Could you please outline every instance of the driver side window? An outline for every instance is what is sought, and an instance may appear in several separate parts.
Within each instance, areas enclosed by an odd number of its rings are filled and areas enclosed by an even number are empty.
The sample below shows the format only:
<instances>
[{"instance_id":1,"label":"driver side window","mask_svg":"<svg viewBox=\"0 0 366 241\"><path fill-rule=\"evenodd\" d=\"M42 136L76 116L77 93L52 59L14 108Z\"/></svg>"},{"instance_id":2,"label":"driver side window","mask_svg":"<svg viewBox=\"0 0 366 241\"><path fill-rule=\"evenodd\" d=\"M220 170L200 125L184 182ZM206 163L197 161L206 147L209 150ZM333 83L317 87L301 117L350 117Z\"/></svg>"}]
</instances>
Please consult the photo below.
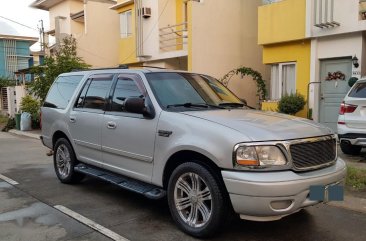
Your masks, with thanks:
<instances>
[{"instance_id":1,"label":"driver side window","mask_svg":"<svg viewBox=\"0 0 366 241\"><path fill-rule=\"evenodd\" d=\"M124 112L124 102L127 98L132 97L142 97L143 94L141 92L138 87L136 83L132 78L124 77L120 77L117 81L117 82L113 96L111 107L111 111L120 112Z\"/></svg>"}]
</instances>

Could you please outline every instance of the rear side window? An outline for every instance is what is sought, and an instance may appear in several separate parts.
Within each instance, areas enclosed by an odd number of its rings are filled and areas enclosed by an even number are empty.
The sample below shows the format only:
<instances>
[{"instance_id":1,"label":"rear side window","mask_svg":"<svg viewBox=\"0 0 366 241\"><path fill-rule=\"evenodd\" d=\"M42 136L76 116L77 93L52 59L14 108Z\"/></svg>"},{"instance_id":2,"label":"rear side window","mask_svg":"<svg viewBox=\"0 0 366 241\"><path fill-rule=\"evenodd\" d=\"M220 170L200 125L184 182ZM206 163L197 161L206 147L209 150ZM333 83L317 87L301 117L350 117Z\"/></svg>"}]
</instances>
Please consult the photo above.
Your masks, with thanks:
<instances>
[{"instance_id":1,"label":"rear side window","mask_svg":"<svg viewBox=\"0 0 366 241\"><path fill-rule=\"evenodd\" d=\"M70 100L73 95L76 88L83 77L83 75L76 75L72 76L59 76L50 89L44 104L45 107L64 109L65 109Z\"/></svg>"},{"instance_id":2,"label":"rear side window","mask_svg":"<svg viewBox=\"0 0 366 241\"><path fill-rule=\"evenodd\" d=\"M351 91L348 96L350 97L359 98L366 98L366 84L365 82L363 83L356 83L356 84Z\"/></svg>"},{"instance_id":3,"label":"rear side window","mask_svg":"<svg viewBox=\"0 0 366 241\"><path fill-rule=\"evenodd\" d=\"M112 83L113 75L95 75L88 80L83 89L77 101L76 106L78 108L102 109L104 108L106 101L107 94L109 93L111 84Z\"/></svg>"}]
</instances>

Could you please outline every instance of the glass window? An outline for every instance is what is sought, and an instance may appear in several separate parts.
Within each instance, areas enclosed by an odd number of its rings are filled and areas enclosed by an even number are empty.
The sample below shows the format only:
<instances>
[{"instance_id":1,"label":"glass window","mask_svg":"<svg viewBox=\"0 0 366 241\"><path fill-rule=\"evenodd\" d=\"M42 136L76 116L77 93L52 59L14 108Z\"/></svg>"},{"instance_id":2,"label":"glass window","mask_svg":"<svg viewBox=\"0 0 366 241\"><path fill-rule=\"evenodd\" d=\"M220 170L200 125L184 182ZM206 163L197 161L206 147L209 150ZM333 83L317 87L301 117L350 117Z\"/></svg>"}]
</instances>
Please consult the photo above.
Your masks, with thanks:
<instances>
[{"instance_id":1,"label":"glass window","mask_svg":"<svg viewBox=\"0 0 366 241\"><path fill-rule=\"evenodd\" d=\"M73 76L59 76L50 89L46 99L43 106L47 107L65 109L70 100L73 95L76 88L83 77L82 75L77 75Z\"/></svg>"},{"instance_id":2,"label":"glass window","mask_svg":"<svg viewBox=\"0 0 366 241\"><path fill-rule=\"evenodd\" d=\"M294 63L280 63L282 64L278 64L272 65L271 72L271 92L271 99L273 100L280 99L282 96L291 94L291 93L295 94L296 92L296 64Z\"/></svg>"},{"instance_id":3,"label":"glass window","mask_svg":"<svg viewBox=\"0 0 366 241\"><path fill-rule=\"evenodd\" d=\"M76 104L76 107L80 108L103 109L105 105L106 101L107 94L109 93L110 87L112 80L112 75L102 75L98 76L95 76L90 79L86 84L83 89Z\"/></svg>"},{"instance_id":4,"label":"glass window","mask_svg":"<svg viewBox=\"0 0 366 241\"><path fill-rule=\"evenodd\" d=\"M132 12L133 11L130 10L120 13L120 30L121 38L126 38L132 35Z\"/></svg>"},{"instance_id":5,"label":"glass window","mask_svg":"<svg viewBox=\"0 0 366 241\"><path fill-rule=\"evenodd\" d=\"M356 83L352 90L351 91L348 96L350 97L359 98L366 98L366 83Z\"/></svg>"},{"instance_id":6,"label":"glass window","mask_svg":"<svg viewBox=\"0 0 366 241\"><path fill-rule=\"evenodd\" d=\"M133 79L129 78L119 78L117 82L113 97L111 109L111 111L124 111L124 102L127 98L132 97L138 97L142 95L142 94L138 87Z\"/></svg>"},{"instance_id":7,"label":"glass window","mask_svg":"<svg viewBox=\"0 0 366 241\"><path fill-rule=\"evenodd\" d=\"M218 81L212 77L195 74L183 73L148 73L146 76L153 91L161 106L165 108L170 105L178 105L187 103L198 104L202 104L219 105L225 103L240 103L242 102Z\"/></svg>"}]
</instances>

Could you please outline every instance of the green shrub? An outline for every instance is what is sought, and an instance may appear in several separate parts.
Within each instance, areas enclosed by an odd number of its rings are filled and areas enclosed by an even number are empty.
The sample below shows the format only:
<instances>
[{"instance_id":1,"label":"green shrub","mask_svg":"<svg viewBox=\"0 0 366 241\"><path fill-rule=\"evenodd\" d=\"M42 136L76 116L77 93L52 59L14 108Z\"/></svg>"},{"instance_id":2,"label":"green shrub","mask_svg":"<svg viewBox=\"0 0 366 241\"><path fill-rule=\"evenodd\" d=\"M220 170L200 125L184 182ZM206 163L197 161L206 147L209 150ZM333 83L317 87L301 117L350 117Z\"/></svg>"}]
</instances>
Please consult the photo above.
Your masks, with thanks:
<instances>
[{"instance_id":1,"label":"green shrub","mask_svg":"<svg viewBox=\"0 0 366 241\"><path fill-rule=\"evenodd\" d=\"M38 121L39 118L40 104L38 100L29 95L26 95L26 96L22 98L20 105L20 110L23 112L27 112L31 114L33 122L34 121Z\"/></svg>"},{"instance_id":2,"label":"green shrub","mask_svg":"<svg viewBox=\"0 0 366 241\"><path fill-rule=\"evenodd\" d=\"M306 104L304 96L301 95L297 93L296 94L292 94L283 96L280 100L278 104L278 111L281 113L289 114L294 115L298 112L302 110Z\"/></svg>"},{"instance_id":3,"label":"green shrub","mask_svg":"<svg viewBox=\"0 0 366 241\"><path fill-rule=\"evenodd\" d=\"M346 182L347 186L351 187L354 190L366 190L366 169L359 169L354 167L348 166L347 169L347 173Z\"/></svg>"}]
</instances>

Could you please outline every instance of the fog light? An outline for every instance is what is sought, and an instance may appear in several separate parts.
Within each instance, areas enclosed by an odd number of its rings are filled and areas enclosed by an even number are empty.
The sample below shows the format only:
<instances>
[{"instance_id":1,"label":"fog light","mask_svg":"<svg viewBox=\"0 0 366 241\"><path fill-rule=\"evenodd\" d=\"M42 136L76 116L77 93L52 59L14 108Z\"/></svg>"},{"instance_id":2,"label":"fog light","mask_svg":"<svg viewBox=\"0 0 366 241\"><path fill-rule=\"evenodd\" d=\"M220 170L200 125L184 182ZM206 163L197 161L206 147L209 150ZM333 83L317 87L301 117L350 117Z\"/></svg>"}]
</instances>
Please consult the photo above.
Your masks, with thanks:
<instances>
[{"instance_id":1,"label":"fog light","mask_svg":"<svg viewBox=\"0 0 366 241\"><path fill-rule=\"evenodd\" d=\"M287 209L292 205L293 201L294 200L282 200L278 201L272 201L270 204L272 209L275 210L282 210Z\"/></svg>"}]
</instances>

